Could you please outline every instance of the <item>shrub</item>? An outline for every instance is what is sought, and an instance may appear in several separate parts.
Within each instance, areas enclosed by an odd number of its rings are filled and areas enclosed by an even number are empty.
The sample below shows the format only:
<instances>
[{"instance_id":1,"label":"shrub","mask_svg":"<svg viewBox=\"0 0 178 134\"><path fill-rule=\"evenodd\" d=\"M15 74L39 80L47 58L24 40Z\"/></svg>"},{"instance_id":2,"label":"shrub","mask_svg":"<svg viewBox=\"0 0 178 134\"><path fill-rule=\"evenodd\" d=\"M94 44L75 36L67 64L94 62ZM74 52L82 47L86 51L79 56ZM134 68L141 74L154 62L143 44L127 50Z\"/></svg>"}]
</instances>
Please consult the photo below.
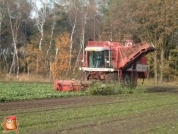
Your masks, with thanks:
<instances>
[{"instance_id":1,"label":"shrub","mask_svg":"<svg viewBox=\"0 0 178 134\"><path fill-rule=\"evenodd\" d=\"M89 92L91 95L114 95L119 93L119 86L113 83L109 84L105 84L97 82L97 83L94 84L90 87Z\"/></svg>"},{"instance_id":2,"label":"shrub","mask_svg":"<svg viewBox=\"0 0 178 134\"><path fill-rule=\"evenodd\" d=\"M89 92L90 95L110 95L125 94L131 94L136 93L143 92L142 90L133 88L132 86L128 87L125 87L118 83L109 83L105 84L98 82L95 83L90 87Z\"/></svg>"}]
</instances>

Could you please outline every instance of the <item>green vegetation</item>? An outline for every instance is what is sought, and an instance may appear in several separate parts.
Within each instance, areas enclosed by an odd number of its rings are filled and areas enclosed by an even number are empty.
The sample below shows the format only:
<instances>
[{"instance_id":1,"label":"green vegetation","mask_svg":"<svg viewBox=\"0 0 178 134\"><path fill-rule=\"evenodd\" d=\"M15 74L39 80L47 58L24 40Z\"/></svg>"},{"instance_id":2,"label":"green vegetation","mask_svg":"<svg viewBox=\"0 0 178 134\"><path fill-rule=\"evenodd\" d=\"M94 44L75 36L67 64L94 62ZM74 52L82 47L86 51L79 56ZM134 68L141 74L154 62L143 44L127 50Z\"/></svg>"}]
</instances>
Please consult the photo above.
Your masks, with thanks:
<instances>
[{"instance_id":1,"label":"green vegetation","mask_svg":"<svg viewBox=\"0 0 178 134\"><path fill-rule=\"evenodd\" d=\"M0 113L0 123L3 122L3 118L12 115L16 115L19 126L19 132L24 134L49 133L67 133L69 132L73 134L84 133L100 133L104 134L108 132L115 133L111 130L118 130L117 132L123 130L127 130L127 132L136 134L140 134L144 133L149 134L177 133L178 122L177 118L178 108L178 98L176 93L171 92L143 93L147 90L142 86L138 86L137 89L128 89L120 88L120 86L115 84L106 85L102 85L98 83L92 86L89 92L54 92L52 83L29 83L7 82L0 82L0 106L2 106ZM70 96L86 96L84 97L76 97L75 101L71 101L63 100L61 104L60 98L57 104L53 105L53 102L47 106L43 104L43 100L41 100L42 105L38 106L28 107L28 102L25 102L24 107L22 106L18 107L19 103L15 109L14 108L7 110L2 107L6 104L4 101L24 100L35 99L50 98L54 98L69 97ZM2 132L4 128L0 127L0 132ZM177 91L177 88L169 89ZM91 96L90 94L95 95L99 96ZM10 134L15 132L11 131Z\"/></svg>"},{"instance_id":2,"label":"green vegetation","mask_svg":"<svg viewBox=\"0 0 178 134\"><path fill-rule=\"evenodd\" d=\"M178 33L177 35L178 27L177 19L178 21L178 2L175 0L108 0L69 0L50 0L43 2L40 0L36 3L31 0L0 0L0 79L6 76L10 77L14 76L18 79L22 79L22 75L26 75L27 79L29 79L29 75L37 75L47 79L66 77L72 77L71 74L76 74L77 69L80 65L79 60L80 62L79 56L84 49L88 40L105 41L115 41L123 43L129 37L136 43L142 41L146 41L152 44L157 48L156 52L148 55L149 75L150 78L155 77L155 83L160 82L164 82L164 80L171 81L178 79ZM39 8L39 2L42 7Z\"/></svg>"},{"instance_id":3,"label":"green vegetation","mask_svg":"<svg viewBox=\"0 0 178 134\"><path fill-rule=\"evenodd\" d=\"M86 94L85 92L58 92L53 90L53 83L34 83L26 82L28 83L16 82L0 82L0 100L1 102L8 101L25 100L37 99L52 98L60 98L65 97L78 96L82 96Z\"/></svg>"},{"instance_id":4,"label":"green vegetation","mask_svg":"<svg viewBox=\"0 0 178 134\"><path fill-rule=\"evenodd\" d=\"M144 92L145 90L143 87L135 89L129 88L126 89L121 87L119 84L106 84L96 83L93 85L92 85L90 89L86 91L72 92L66 92L54 91L53 88L53 83L34 83L28 82L24 83L20 82L0 82L0 102L12 101L23 100L41 99L50 98L58 98L76 96L97 95L111 95L124 94L128 94L140 92Z\"/></svg>"},{"instance_id":5,"label":"green vegetation","mask_svg":"<svg viewBox=\"0 0 178 134\"><path fill-rule=\"evenodd\" d=\"M169 133L172 134L176 134L178 131L178 122L176 121L168 123L166 123L164 125L164 123L158 126L155 126L143 131L136 131L133 133L138 134L144 134L142 133L147 134L165 134Z\"/></svg>"},{"instance_id":6,"label":"green vegetation","mask_svg":"<svg viewBox=\"0 0 178 134\"><path fill-rule=\"evenodd\" d=\"M112 132L111 128L119 123L118 127L123 129L122 126L123 121L127 122L131 119L130 125L131 128L128 127L128 130L132 128L134 130L131 126L135 123L143 123L148 120L156 118L157 119L163 118L163 116L168 116L166 114L175 115L175 111L178 111L178 106L177 102L178 100L177 95L173 94L151 94L138 94L118 96L99 96L99 98L105 97L105 101L100 104L94 96L89 104L87 100L79 104L75 103L63 105L54 106L50 106L41 108L21 109L11 110L3 112L4 111L0 111L0 119L2 119L8 115L16 115L18 119L18 123L20 124L19 129L20 133L30 134L41 133L59 133L71 131L71 133L92 133L91 131L95 128L95 133L100 132L102 129L108 129ZM91 123L95 126L89 129L86 128L70 130L79 126L85 125L89 127ZM160 130L158 126L159 131L164 133L169 132L169 129ZM165 121L163 119L162 122L159 122L159 125L165 125ZM150 124L144 124L149 128L154 127ZM155 132L155 130L151 130L148 132ZM0 131L2 131L2 127L0 127ZM140 129L140 126L136 127ZM177 130L172 132L178 132ZM107 124L106 128L105 127L106 123ZM67 131L68 127L70 129ZM174 123L178 123L178 121Z\"/></svg>"},{"instance_id":7,"label":"green vegetation","mask_svg":"<svg viewBox=\"0 0 178 134\"><path fill-rule=\"evenodd\" d=\"M144 87L139 87L135 88L131 87L125 87L118 83L114 83L104 84L97 82L93 84L90 89L89 92L92 95L111 95L124 94L128 94L139 93L146 92L146 88Z\"/></svg>"}]
</instances>

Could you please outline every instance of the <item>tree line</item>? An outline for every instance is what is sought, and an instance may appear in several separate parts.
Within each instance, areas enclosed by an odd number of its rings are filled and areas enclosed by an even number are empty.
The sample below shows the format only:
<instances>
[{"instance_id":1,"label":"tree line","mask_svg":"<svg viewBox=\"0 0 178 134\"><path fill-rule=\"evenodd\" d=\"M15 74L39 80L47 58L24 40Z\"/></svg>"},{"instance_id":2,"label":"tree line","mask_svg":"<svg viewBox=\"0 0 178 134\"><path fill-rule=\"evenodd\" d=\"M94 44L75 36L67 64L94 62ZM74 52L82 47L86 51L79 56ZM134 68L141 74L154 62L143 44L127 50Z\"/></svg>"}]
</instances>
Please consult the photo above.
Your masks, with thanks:
<instances>
[{"instance_id":1,"label":"tree line","mask_svg":"<svg viewBox=\"0 0 178 134\"><path fill-rule=\"evenodd\" d=\"M31 0L0 0L0 74L14 75L18 78L20 74L24 73L29 76L35 74L41 75L47 78L59 78L64 76L74 75L78 70L78 62L80 58L80 55L84 53L84 49L88 40L115 41L123 42L126 37L130 36L135 42L146 41L153 45L158 49L153 53L148 55L148 61L149 77L154 77L156 83L163 82L163 78L169 79L178 77L178 46L177 42L178 38L178 17L177 13L178 7L178 1L174 0L151 0L147 1L143 0L37 0L39 1Z\"/></svg>"}]
</instances>

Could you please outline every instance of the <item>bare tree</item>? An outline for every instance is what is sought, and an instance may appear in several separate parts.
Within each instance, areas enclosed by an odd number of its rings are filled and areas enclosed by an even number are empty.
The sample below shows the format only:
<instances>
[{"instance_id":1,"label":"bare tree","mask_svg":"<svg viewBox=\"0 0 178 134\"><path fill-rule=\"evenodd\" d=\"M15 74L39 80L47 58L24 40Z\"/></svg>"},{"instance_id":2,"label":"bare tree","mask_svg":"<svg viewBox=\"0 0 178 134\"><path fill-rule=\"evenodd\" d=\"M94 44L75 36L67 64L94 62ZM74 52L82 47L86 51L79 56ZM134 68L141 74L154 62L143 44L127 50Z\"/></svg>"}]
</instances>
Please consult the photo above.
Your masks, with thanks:
<instances>
[{"instance_id":1,"label":"bare tree","mask_svg":"<svg viewBox=\"0 0 178 134\"><path fill-rule=\"evenodd\" d=\"M12 71L16 72L16 76L18 79L19 75L20 61L19 56L20 54L21 56L24 51L25 38L24 35L21 25L22 27L22 22L30 15L29 11L30 13L31 8L28 2L26 1L17 0L17 1L6 0L5 3L7 8L6 8L7 13L7 17L9 20L10 21L6 24L10 27L8 29L9 35L10 35L8 39L10 43L13 46L9 46L8 49L13 48L9 53L13 54L12 62L10 68L8 72L8 76L9 75L13 72Z\"/></svg>"},{"instance_id":2,"label":"bare tree","mask_svg":"<svg viewBox=\"0 0 178 134\"><path fill-rule=\"evenodd\" d=\"M2 33L2 23L4 16L4 4L5 6L4 0L0 2L0 3L2 6L0 9L0 36ZM1 42L1 36L0 38L0 44Z\"/></svg>"},{"instance_id":3,"label":"bare tree","mask_svg":"<svg viewBox=\"0 0 178 134\"><path fill-rule=\"evenodd\" d=\"M78 2L79 1L75 0L76 1L70 0L68 7L67 5L69 14L69 19L71 27L70 43L69 53L69 57L70 56L68 68L66 74L67 76L69 72L69 71L71 68L72 53L73 47L73 38L75 31L77 21L78 13L78 4L77 6Z\"/></svg>"},{"instance_id":4,"label":"bare tree","mask_svg":"<svg viewBox=\"0 0 178 134\"><path fill-rule=\"evenodd\" d=\"M14 66L15 68L15 62L17 65L17 72L16 76L18 79L19 75L19 60L17 46L17 39L18 31L20 26L21 20L21 16L20 12L17 12L17 15L15 16L12 15L12 12L10 8L9 3L7 3L7 8L9 17L10 25L12 36L13 43L12 44L14 48L13 59L10 70L9 71L9 76L11 73ZM15 19L13 24L12 20Z\"/></svg>"},{"instance_id":5,"label":"bare tree","mask_svg":"<svg viewBox=\"0 0 178 134\"><path fill-rule=\"evenodd\" d=\"M49 54L49 52L52 46L53 37L54 31L56 24L56 12L55 14L56 10L55 12L55 7L53 7L52 12L52 17L53 15L52 20L52 24L51 29L50 40L48 50L46 52L46 58L44 59L47 59L47 57ZM46 60L47 67L49 63L50 68L49 69L49 80L51 77L51 68L50 70L51 66L51 61L48 61ZM58 50L57 49L59 48L56 48L56 55L57 57Z\"/></svg>"},{"instance_id":6,"label":"bare tree","mask_svg":"<svg viewBox=\"0 0 178 134\"><path fill-rule=\"evenodd\" d=\"M53 19L51 31L50 40L48 49L46 53L46 58L48 56L49 52L50 48L51 49L53 38L54 31L56 24L56 19L55 8L53 8Z\"/></svg>"},{"instance_id":7,"label":"bare tree","mask_svg":"<svg viewBox=\"0 0 178 134\"><path fill-rule=\"evenodd\" d=\"M39 0L39 2L40 2L42 7L40 8L42 9L38 9L38 7L36 3L33 3L34 7L34 9L36 13L37 16L35 16L36 20L36 24L39 31L41 35L41 37L39 43L39 49L41 52L42 48L42 43L44 36L44 25L46 21L47 3L48 0Z\"/></svg>"},{"instance_id":8,"label":"bare tree","mask_svg":"<svg viewBox=\"0 0 178 134\"><path fill-rule=\"evenodd\" d=\"M81 51L83 56L82 56L82 62L84 62L84 50L85 36L85 32L87 20L88 10L88 6L89 6L87 2L85 0L86 4L85 2L86 5L84 6L83 4L80 8L81 15L80 19L81 23L80 21L81 25L81 29L80 40L80 46L77 56L75 64L73 70L73 74L76 70L77 64L81 62L81 61L78 60L81 60L81 56L80 58L81 54Z\"/></svg>"},{"instance_id":9,"label":"bare tree","mask_svg":"<svg viewBox=\"0 0 178 134\"><path fill-rule=\"evenodd\" d=\"M1 53L0 51L0 56L2 56L4 60L5 63L3 64L6 64L6 68L7 66L7 57L6 57L4 48L2 48L2 43L1 45L2 41L1 43L2 40L1 35L7 30L2 30L3 24L3 20L5 16L4 13L5 15L4 11L5 12L4 8L5 10L5 4L4 0L3 0L1 1L0 2L1 5L0 10L0 49ZM1 64L2 66L2 61Z\"/></svg>"}]
</instances>

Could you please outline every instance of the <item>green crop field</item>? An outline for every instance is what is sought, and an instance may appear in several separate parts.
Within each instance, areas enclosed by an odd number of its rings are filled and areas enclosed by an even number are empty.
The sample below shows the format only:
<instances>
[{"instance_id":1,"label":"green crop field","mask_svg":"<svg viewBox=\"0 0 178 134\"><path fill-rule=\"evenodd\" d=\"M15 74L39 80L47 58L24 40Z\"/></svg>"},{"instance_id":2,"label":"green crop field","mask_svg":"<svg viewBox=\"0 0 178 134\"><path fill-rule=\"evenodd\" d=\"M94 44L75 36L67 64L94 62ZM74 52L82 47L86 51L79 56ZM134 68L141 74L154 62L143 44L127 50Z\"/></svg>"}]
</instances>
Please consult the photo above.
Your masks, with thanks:
<instances>
[{"instance_id":1,"label":"green crop field","mask_svg":"<svg viewBox=\"0 0 178 134\"><path fill-rule=\"evenodd\" d=\"M174 134L178 133L178 88L175 84L174 86L148 87L149 92L141 92L129 94L125 94L102 96L92 96L83 92L70 93L54 92L52 84L40 83L0 83L0 95L1 99L0 106L0 123L4 121L4 118L14 114L17 118L19 133L26 134L57 134L55 133L64 134L106 134L110 133L115 134L127 134L125 133L134 134ZM0 127L0 132L3 132L3 127ZM14 133L13 131L9 131L10 134ZM139 88L145 88L143 86ZM69 98L64 98L66 96ZM21 101L14 101L19 100Z\"/></svg>"},{"instance_id":2,"label":"green crop field","mask_svg":"<svg viewBox=\"0 0 178 134\"><path fill-rule=\"evenodd\" d=\"M57 92L53 90L53 83L32 83L28 82L24 83L20 82L0 82L0 101L2 102L9 101L26 100L37 99L54 98L70 97L73 96L81 96L85 95L85 92Z\"/></svg>"},{"instance_id":3,"label":"green crop field","mask_svg":"<svg viewBox=\"0 0 178 134\"><path fill-rule=\"evenodd\" d=\"M109 86L105 86L102 90L99 86L99 83L95 84L94 87L91 88L90 92L86 91L76 92L63 92L55 91L53 88L53 83L43 83L25 82L26 83L20 82L0 82L0 102L16 101L23 100L43 99L50 98L59 98L77 96L86 96L91 94L94 95L102 94L106 95L108 94L112 94L112 90L108 89L110 88L114 88L115 86L116 85ZM118 90L118 94L134 93L132 91L134 90L130 89L126 90L121 89L121 90ZM135 92L142 92L145 90L143 89L135 89ZM117 88L119 89L119 87Z\"/></svg>"}]
</instances>

